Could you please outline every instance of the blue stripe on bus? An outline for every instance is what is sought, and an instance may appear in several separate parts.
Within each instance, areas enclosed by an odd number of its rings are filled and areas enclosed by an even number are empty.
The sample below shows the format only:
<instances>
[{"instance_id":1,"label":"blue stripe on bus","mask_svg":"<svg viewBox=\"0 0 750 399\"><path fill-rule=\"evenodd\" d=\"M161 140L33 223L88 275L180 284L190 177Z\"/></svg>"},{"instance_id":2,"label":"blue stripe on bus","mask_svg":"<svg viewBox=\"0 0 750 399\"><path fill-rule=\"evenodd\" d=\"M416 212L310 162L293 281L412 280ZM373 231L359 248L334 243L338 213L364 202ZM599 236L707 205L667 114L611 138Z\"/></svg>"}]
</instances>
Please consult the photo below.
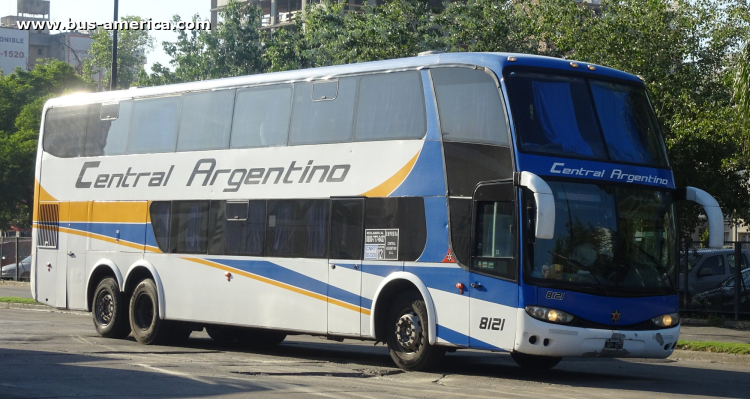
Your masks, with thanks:
<instances>
[{"instance_id":1,"label":"blue stripe on bus","mask_svg":"<svg viewBox=\"0 0 750 399\"><path fill-rule=\"evenodd\" d=\"M140 223L136 224L128 223L104 223L82 222L70 222L69 227L76 230L122 240L142 245L145 240L145 236L146 224Z\"/></svg>"},{"instance_id":2,"label":"blue stripe on bus","mask_svg":"<svg viewBox=\"0 0 750 399\"><path fill-rule=\"evenodd\" d=\"M427 133L425 139L428 140L440 140L440 136L438 120L436 106L437 106L429 73L427 70L422 70L421 74L423 85L425 101L427 122Z\"/></svg>"},{"instance_id":3,"label":"blue stripe on bus","mask_svg":"<svg viewBox=\"0 0 750 399\"><path fill-rule=\"evenodd\" d=\"M403 271L404 270L403 266L399 265L375 264L362 264L361 268L363 273L366 273L382 277L386 277L391 274L395 272Z\"/></svg>"},{"instance_id":4,"label":"blue stripe on bus","mask_svg":"<svg viewBox=\"0 0 750 399\"><path fill-rule=\"evenodd\" d=\"M416 163L407 177L389 196L392 197L420 196L424 197L431 196L445 196L446 192L445 177L443 165L442 147L440 141L425 141Z\"/></svg>"},{"instance_id":5,"label":"blue stripe on bus","mask_svg":"<svg viewBox=\"0 0 750 399\"><path fill-rule=\"evenodd\" d=\"M406 265L405 271L410 272L420 278L428 288L435 289L450 293L459 294L455 286L459 282L464 284L466 287L470 287L469 272L461 268L457 264L453 267L430 267L410 266ZM463 295L469 295L467 288Z\"/></svg>"},{"instance_id":6,"label":"blue stripe on bus","mask_svg":"<svg viewBox=\"0 0 750 399\"><path fill-rule=\"evenodd\" d=\"M463 346L467 346L467 342L469 347L488 349L498 351L508 351L498 347L458 332L439 324L437 326L437 337L446 341L452 344Z\"/></svg>"},{"instance_id":7,"label":"blue stripe on bus","mask_svg":"<svg viewBox=\"0 0 750 399\"><path fill-rule=\"evenodd\" d=\"M449 244L448 243L448 229L447 206L447 201L446 197L426 197L424 200L426 220L427 234L426 244L423 252L416 262L442 262L448 253Z\"/></svg>"}]
</instances>

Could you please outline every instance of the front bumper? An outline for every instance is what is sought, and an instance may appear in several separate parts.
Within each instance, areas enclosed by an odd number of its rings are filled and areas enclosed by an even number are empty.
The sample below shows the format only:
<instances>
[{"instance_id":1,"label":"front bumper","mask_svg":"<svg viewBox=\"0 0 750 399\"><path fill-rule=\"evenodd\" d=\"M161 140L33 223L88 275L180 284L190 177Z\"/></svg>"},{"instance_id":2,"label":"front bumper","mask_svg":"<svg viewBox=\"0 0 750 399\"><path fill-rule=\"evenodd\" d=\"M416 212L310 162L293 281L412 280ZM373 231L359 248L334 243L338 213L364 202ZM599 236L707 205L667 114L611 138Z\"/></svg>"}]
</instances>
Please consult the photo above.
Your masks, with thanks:
<instances>
[{"instance_id":1,"label":"front bumper","mask_svg":"<svg viewBox=\"0 0 750 399\"><path fill-rule=\"evenodd\" d=\"M530 317L523 309L519 309L517 319L518 320L514 350L525 354L560 357L626 357L649 358L665 358L671 355L679 337L680 325L665 329L639 331L595 329L565 326L541 321ZM609 342L622 342L622 349L609 349L604 347Z\"/></svg>"}]
</instances>

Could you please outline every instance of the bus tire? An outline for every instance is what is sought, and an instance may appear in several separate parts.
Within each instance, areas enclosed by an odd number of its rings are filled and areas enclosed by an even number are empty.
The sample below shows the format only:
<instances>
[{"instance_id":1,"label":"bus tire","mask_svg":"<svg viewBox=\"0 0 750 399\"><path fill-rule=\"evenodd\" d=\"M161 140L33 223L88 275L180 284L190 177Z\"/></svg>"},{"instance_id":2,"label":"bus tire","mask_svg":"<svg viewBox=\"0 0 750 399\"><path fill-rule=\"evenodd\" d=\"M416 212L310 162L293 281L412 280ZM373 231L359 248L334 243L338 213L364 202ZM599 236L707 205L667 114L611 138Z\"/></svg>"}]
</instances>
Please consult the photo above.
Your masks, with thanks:
<instances>
[{"instance_id":1,"label":"bus tire","mask_svg":"<svg viewBox=\"0 0 750 399\"><path fill-rule=\"evenodd\" d=\"M92 306L92 314L93 322L97 332L103 337L108 338L126 338L130 333L130 327L126 300L120 291L117 283L114 278L109 277L102 280L98 285L94 293L94 298Z\"/></svg>"},{"instance_id":2,"label":"bus tire","mask_svg":"<svg viewBox=\"0 0 750 399\"><path fill-rule=\"evenodd\" d=\"M515 352L511 352L511 356L516 363L523 368L534 370L540 370L549 369L554 367L563 359L560 357L552 357L526 354L513 351Z\"/></svg>"},{"instance_id":3,"label":"bus tire","mask_svg":"<svg viewBox=\"0 0 750 399\"><path fill-rule=\"evenodd\" d=\"M154 281L150 279L143 279L136 287L130 299L130 319L131 329L134 337L139 343L147 345L164 343L170 339L172 333L169 322L160 319L159 315L157 290Z\"/></svg>"},{"instance_id":4,"label":"bus tire","mask_svg":"<svg viewBox=\"0 0 750 399\"><path fill-rule=\"evenodd\" d=\"M445 353L445 349L428 343L428 316L425 304L420 295L414 292L408 292L398 296L390 307L385 327L386 333L386 340L391 357L398 367L406 370L415 371L426 370L436 366Z\"/></svg>"}]
</instances>

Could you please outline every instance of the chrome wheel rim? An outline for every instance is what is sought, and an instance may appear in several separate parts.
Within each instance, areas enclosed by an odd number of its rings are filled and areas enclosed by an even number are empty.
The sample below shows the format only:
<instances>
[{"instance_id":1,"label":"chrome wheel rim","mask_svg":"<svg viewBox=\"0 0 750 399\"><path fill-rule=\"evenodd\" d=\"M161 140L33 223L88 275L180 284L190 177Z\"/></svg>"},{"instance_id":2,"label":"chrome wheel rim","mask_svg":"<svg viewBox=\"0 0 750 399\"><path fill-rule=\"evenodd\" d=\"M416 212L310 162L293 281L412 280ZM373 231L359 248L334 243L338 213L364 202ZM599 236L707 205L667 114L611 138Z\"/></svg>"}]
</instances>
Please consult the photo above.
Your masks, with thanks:
<instances>
[{"instance_id":1,"label":"chrome wheel rim","mask_svg":"<svg viewBox=\"0 0 750 399\"><path fill-rule=\"evenodd\" d=\"M114 313L114 301L113 297L111 293L107 291L101 291L96 299L95 314L96 319L98 323L102 326L106 327L112 320Z\"/></svg>"},{"instance_id":2,"label":"chrome wheel rim","mask_svg":"<svg viewBox=\"0 0 750 399\"><path fill-rule=\"evenodd\" d=\"M403 314L398 320L395 327L396 339L399 345L405 350L409 352L415 352L418 350L420 342L422 330L420 318L413 311Z\"/></svg>"}]
</instances>

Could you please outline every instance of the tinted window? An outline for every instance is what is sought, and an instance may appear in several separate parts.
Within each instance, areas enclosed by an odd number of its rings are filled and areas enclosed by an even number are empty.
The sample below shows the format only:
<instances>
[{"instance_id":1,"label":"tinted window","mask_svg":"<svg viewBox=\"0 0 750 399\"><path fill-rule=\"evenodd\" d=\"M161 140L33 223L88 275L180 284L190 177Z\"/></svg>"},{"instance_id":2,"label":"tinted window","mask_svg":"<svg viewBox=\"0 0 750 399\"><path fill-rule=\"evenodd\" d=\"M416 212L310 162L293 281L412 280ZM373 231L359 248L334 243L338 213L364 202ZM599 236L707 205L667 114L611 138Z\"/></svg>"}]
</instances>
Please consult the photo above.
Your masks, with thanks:
<instances>
[{"instance_id":1,"label":"tinted window","mask_svg":"<svg viewBox=\"0 0 750 399\"><path fill-rule=\"evenodd\" d=\"M699 275L703 270L708 269L712 270L714 276L719 276L725 274L724 262L724 258L720 255L715 255L717 256L712 256L707 258L703 263L698 271Z\"/></svg>"},{"instance_id":2,"label":"tinted window","mask_svg":"<svg viewBox=\"0 0 750 399\"><path fill-rule=\"evenodd\" d=\"M511 93L511 104L514 120L521 142L522 148L527 151L557 154L565 154L604 159L608 158L596 122L587 85L585 79L550 75L519 73L511 73L506 82Z\"/></svg>"},{"instance_id":3,"label":"tinted window","mask_svg":"<svg viewBox=\"0 0 750 399\"><path fill-rule=\"evenodd\" d=\"M207 245L208 211L209 201L174 201L172 205L172 215L170 239L170 252L179 253L207 253Z\"/></svg>"},{"instance_id":4,"label":"tinted window","mask_svg":"<svg viewBox=\"0 0 750 399\"><path fill-rule=\"evenodd\" d=\"M459 262L464 265L470 265L471 243L470 245L472 216L471 213L472 199L449 198L450 214L451 246Z\"/></svg>"},{"instance_id":5,"label":"tinted window","mask_svg":"<svg viewBox=\"0 0 750 399\"><path fill-rule=\"evenodd\" d=\"M330 259L362 259L364 199L344 199L340 200L334 199L331 206L330 239Z\"/></svg>"},{"instance_id":6,"label":"tinted window","mask_svg":"<svg viewBox=\"0 0 750 399\"><path fill-rule=\"evenodd\" d=\"M421 77L418 71L403 72L361 76L357 107L355 131L355 141L362 141L396 139L420 138L424 136L426 129L425 110Z\"/></svg>"},{"instance_id":7,"label":"tinted window","mask_svg":"<svg viewBox=\"0 0 750 399\"><path fill-rule=\"evenodd\" d=\"M84 140L86 131L88 106L75 106L75 107L50 108L46 114L43 147L45 151L57 157L77 157L83 155Z\"/></svg>"},{"instance_id":8,"label":"tinted window","mask_svg":"<svg viewBox=\"0 0 750 399\"><path fill-rule=\"evenodd\" d=\"M605 138L611 159L613 160L649 164L666 164L665 157L665 152L657 124L644 90L613 83L591 80L591 90L599 119Z\"/></svg>"},{"instance_id":9,"label":"tinted window","mask_svg":"<svg viewBox=\"0 0 750 399\"><path fill-rule=\"evenodd\" d=\"M144 153L171 152L175 150L180 109L180 97L167 97L135 101L133 115L132 128L128 148L128 153Z\"/></svg>"},{"instance_id":10,"label":"tinted window","mask_svg":"<svg viewBox=\"0 0 750 399\"><path fill-rule=\"evenodd\" d=\"M183 95L180 127L177 147L177 151L211 150L228 148L229 144L234 98L234 89L217 91L194 93Z\"/></svg>"},{"instance_id":11,"label":"tinted window","mask_svg":"<svg viewBox=\"0 0 750 399\"><path fill-rule=\"evenodd\" d=\"M512 279L516 277L515 259L514 212L514 202L477 202L476 228L475 235L475 258L472 266L476 270L485 272Z\"/></svg>"},{"instance_id":12,"label":"tinted window","mask_svg":"<svg viewBox=\"0 0 750 399\"><path fill-rule=\"evenodd\" d=\"M465 68L438 68L431 71L436 93L441 129L444 140L451 141L462 141L505 145L509 144L505 112L496 82L489 74L483 71Z\"/></svg>"},{"instance_id":13,"label":"tinted window","mask_svg":"<svg viewBox=\"0 0 750 399\"><path fill-rule=\"evenodd\" d=\"M426 241L426 228L424 204L423 198L417 197L402 197L398 198L366 198L365 229L399 229L399 235L398 239L399 247L398 261L413 261L419 258L424 249Z\"/></svg>"},{"instance_id":14,"label":"tinted window","mask_svg":"<svg viewBox=\"0 0 750 399\"><path fill-rule=\"evenodd\" d=\"M265 230L266 201L211 201L210 217L209 221L210 231L210 239L209 254L230 255L262 256Z\"/></svg>"},{"instance_id":15,"label":"tinted window","mask_svg":"<svg viewBox=\"0 0 750 399\"><path fill-rule=\"evenodd\" d=\"M159 249L164 253L169 252L169 233L171 210L171 202L167 201L156 201L151 203L150 210L151 226Z\"/></svg>"},{"instance_id":16,"label":"tinted window","mask_svg":"<svg viewBox=\"0 0 750 399\"><path fill-rule=\"evenodd\" d=\"M313 99L313 83L309 82L295 83L294 100L289 143L294 145L303 144L346 142L351 140L356 89L356 78L343 78L338 80L338 89L335 100L323 99ZM331 82L326 82L325 89L320 89L321 92L328 93L332 92Z\"/></svg>"},{"instance_id":17,"label":"tinted window","mask_svg":"<svg viewBox=\"0 0 750 399\"><path fill-rule=\"evenodd\" d=\"M122 101L118 104L112 104L92 105L89 110L89 119L85 147L85 156L118 155L126 153L128 138L133 107L133 100Z\"/></svg>"},{"instance_id":18,"label":"tinted window","mask_svg":"<svg viewBox=\"0 0 750 399\"><path fill-rule=\"evenodd\" d=\"M329 204L328 200L268 200L268 208L266 242L266 256L321 258L326 258L326 249L328 226L328 210Z\"/></svg>"},{"instance_id":19,"label":"tinted window","mask_svg":"<svg viewBox=\"0 0 750 399\"><path fill-rule=\"evenodd\" d=\"M286 145L291 111L291 103L292 89L291 85L275 85L241 90L237 92L232 130L231 147L236 148L270 146L277 146Z\"/></svg>"}]
</instances>

